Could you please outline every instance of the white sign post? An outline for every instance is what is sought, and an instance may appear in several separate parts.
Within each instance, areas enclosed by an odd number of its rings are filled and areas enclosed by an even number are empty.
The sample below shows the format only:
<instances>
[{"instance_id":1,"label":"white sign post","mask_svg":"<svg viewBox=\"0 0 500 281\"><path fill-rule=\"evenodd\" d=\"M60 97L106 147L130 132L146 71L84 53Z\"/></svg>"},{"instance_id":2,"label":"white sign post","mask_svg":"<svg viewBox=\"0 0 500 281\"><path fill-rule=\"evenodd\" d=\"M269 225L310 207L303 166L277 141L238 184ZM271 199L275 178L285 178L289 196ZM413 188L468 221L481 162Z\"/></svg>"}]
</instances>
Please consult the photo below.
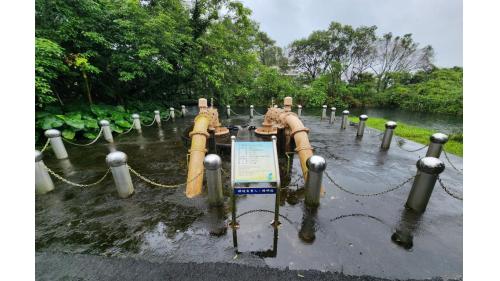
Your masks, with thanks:
<instances>
[{"instance_id":1,"label":"white sign post","mask_svg":"<svg viewBox=\"0 0 500 281\"><path fill-rule=\"evenodd\" d=\"M236 219L236 195L259 194L275 194L275 211L273 225L276 230L279 224L279 196L280 182L278 158L276 140L276 136L272 136L272 142L261 141L257 142L236 141L236 137L231 136L231 176L232 198L232 221L231 225L233 229L233 244L237 249L237 239L235 233L238 226ZM274 184L274 186L254 188L255 187L243 187L238 185L243 183L267 183Z\"/></svg>"}]
</instances>

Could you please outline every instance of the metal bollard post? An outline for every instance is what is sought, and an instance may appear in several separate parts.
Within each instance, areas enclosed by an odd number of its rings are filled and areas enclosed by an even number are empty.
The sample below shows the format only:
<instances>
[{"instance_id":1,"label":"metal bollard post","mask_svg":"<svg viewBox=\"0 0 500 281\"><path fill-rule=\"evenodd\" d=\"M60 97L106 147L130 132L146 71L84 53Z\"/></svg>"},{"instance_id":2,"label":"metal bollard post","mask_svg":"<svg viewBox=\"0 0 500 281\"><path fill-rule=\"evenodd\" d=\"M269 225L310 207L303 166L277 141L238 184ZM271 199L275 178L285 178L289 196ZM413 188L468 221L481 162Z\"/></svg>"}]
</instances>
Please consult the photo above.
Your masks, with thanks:
<instances>
[{"instance_id":1,"label":"metal bollard post","mask_svg":"<svg viewBox=\"0 0 500 281\"><path fill-rule=\"evenodd\" d=\"M131 179L130 172L127 165L127 155L120 151L115 151L110 153L106 157L106 164L110 167L113 177L116 188L117 188L118 194L121 198L126 198L134 193L134 187Z\"/></svg>"},{"instance_id":2,"label":"metal bollard post","mask_svg":"<svg viewBox=\"0 0 500 281\"><path fill-rule=\"evenodd\" d=\"M325 119L326 117L327 105L324 105L322 106L323 110L322 108L321 120Z\"/></svg>"},{"instance_id":3,"label":"metal bollard post","mask_svg":"<svg viewBox=\"0 0 500 281\"><path fill-rule=\"evenodd\" d=\"M227 108L226 112L227 114L227 118L230 118L231 114L231 112L230 105L227 105L226 108Z\"/></svg>"},{"instance_id":4,"label":"metal bollard post","mask_svg":"<svg viewBox=\"0 0 500 281\"><path fill-rule=\"evenodd\" d=\"M154 113L154 118L158 126L161 127L161 119L160 112L159 110L155 110Z\"/></svg>"},{"instance_id":5,"label":"metal bollard post","mask_svg":"<svg viewBox=\"0 0 500 281\"><path fill-rule=\"evenodd\" d=\"M103 132L103 135L106 141L110 143L113 143L114 141L111 129L110 130L110 125L109 121L106 120L102 120L98 122L101 127Z\"/></svg>"},{"instance_id":6,"label":"metal bollard post","mask_svg":"<svg viewBox=\"0 0 500 281\"><path fill-rule=\"evenodd\" d=\"M172 107L170 107L170 117L172 120L173 123L175 120L175 109Z\"/></svg>"},{"instance_id":7,"label":"metal bollard post","mask_svg":"<svg viewBox=\"0 0 500 281\"><path fill-rule=\"evenodd\" d=\"M298 106L297 114L300 119L302 112L302 107L303 106L299 105Z\"/></svg>"},{"instance_id":8,"label":"metal bollard post","mask_svg":"<svg viewBox=\"0 0 500 281\"><path fill-rule=\"evenodd\" d=\"M186 110L185 105L181 105L181 117L186 117L186 112L187 114Z\"/></svg>"},{"instance_id":9,"label":"metal bollard post","mask_svg":"<svg viewBox=\"0 0 500 281\"><path fill-rule=\"evenodd\" d=\"M61 132L58 130L54 129L50 129L45 131L45 136L50 139L50 144L55 155L57 159L64 159L68 158L68 155L61 137Z\"/></svg>"},{"instance_id":10,"label":"metal bollard post","mask_svg":"<svg viewBox=\"0 0 500 281\"><path fill-rule=\"evenodd\" d=\"M319 206L320 202L320 195L322 183L323 173L326 168L326 162L324 158L317 155L313 155L308 159L306 163L308 171L306 182L305 193L306 191L305 197L305 201L306 205L313 206Z\"/></svg>"},{"instance_id":11,"label":"metal bollard post","mask_svg":"<svg viewBox=\"0 0 500 281\"><path fill-rule=\"evenodd\" d=\"M35 190L37 194L44 194L49 192L53 190L54 189L54 185L52 180L47 170L43 161L43 155L40 151L36 150L35 151Z\"/></svg>"},{"instance_id":12,"label":"metal bollard post","mask_svg":"<svg viewBox=\"0 0 500 281\"><path fill-rule=\"evenodd\" d=\"M397 127L397 123L393 121L387 121L385 125L386 130L385 130L382 141L381 148L385 150L389 149L392 139L394 129Z\"/></svg>"},{"instance_id":13,"label":"metal bollard post","mask_svg":"<svg viewBox=\"0 0 500 281\"><path fill-rule=\"evenodd\" d=\"M335 107L331 107L331 114L329 123L332 124L334 123L335 117L336 109Z\"/></svg>"},{"instance_id":14,"label":"metal bollard post","mask_svg":"<svg viewBox=\"0 0 500 281\"><path fill-rule=\"evenodd\" d=\"M431 196L433 190L439 174L444 171L445 167L444 163L440 159L433 157L425 157L418 160L416 165L418 170L413 184L411 189L405 206L417 212L422 213L424 212Z\"/></svg>"},{"instance_id":15,"label":"metal bollard post","mask_svg":"<svg viewBox=\"0 0 500 281\"><path fill-rule=\"evenodd\" d=\"M252 105L250 105L250 118L254 118L254 106Z\"/></svg>"},{"instance_id":16,"label":"metal bollard post","mask_svg":"<svg viewBox=\"0 0 500 281\"><path fill-rule=\"evenodd\" d=\"M143 131L142 130L141 125L140 118L139 114L134 114L136 113L132 114L133 123L134 129L135 129L139 132Z\"/></svg>"},{"instance_id":17,"label":"metal bollard post","mask_svg":"<svg viewBox=\"0 0 500 281\"><path fill-rule=\"evenodd\" d=\"M348 117L350 112L348 110L344 110L342 113L341 128L342 129L346 129L349 121Z\"/></svg>"},{"instance_id":18,"label":"metal bollard post","mask_svg":"<svg viewBox=\"0 0 500 281\"><path fill-rule=\"evenodd\" d=\"M430 138L430 142L426 155L426 157L432 157L439 158L441 154L444 145L448 140L448 136L444 134L440 133L434 133Z\"/></svg>"},{"instance_id":19,"label":"metal bollard post","mask_svg":"<svg viewBox=\"0 0 500 281\"><path fill-rule=\"evenodd\" d=\"M364 133L366 120L368 119L368 116L364 114L359 116L359 120L357 132L357 137L362 137Z\"/></svg>"},{"instance_id":20,"label":"metal bollard post","mask_svg":"<svg viewBox=\"0 0 500 281\"><path fill-rule=\"evenodd\" d=\"M214 154L209 154L204 158L204 163L206 170L206 174L208 194L208 200L210 206L222 206L224 201L222 189L221 170L221 166L222 164L221 159L218 155Z\"/></svg>"}]
</instances>

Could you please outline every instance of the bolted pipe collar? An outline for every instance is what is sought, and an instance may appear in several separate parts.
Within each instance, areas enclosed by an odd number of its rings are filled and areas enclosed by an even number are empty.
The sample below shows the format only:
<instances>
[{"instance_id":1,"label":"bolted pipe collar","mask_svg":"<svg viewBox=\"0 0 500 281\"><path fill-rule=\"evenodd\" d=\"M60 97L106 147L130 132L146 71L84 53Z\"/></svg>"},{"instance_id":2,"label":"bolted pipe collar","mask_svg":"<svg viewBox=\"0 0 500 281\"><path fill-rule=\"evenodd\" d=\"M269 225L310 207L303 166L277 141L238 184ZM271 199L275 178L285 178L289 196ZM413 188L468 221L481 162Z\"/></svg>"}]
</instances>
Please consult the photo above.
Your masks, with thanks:
<instances>
[{"instance_id":1,"label":"bolted pipe collar","mask_svg":"<svg viewBox=\"0 0 500 281\"><path fill-rule=\"evenodd\" d=\"M448 136L446 134L440 133L434 133L436 134L431 135L430 140L432 143L445 144L448 140Z\"/></svg>"},{"instance_id":2,"label":"bolted pipe collar","mask_svg":"<svg viewBox=\"0 0 500 281\"><path fill-rule=\"evenodd\" d=\"M419 159L416 164L417 168L420 172L423 172L429 174L437 175L444 171L445 167L445 164L440 159L433 157L425 157L420 159Z\"/></svg>"},{"instance_id":3,"label":"bolted pipe collar","mask_svg":"<svg viewBox=\"0 0 500 281\"><path fill-rule=\"evenodd\" d=\"M140 118L139 114L134 113L133 115L132 113L132 118L135 119L139 119Z\"/></svg>"},{"instance_id":4,"label":"bolted pipe collar","mask_svg":"<svg viewBox=\"0 0 500 281\"><path fill-rule=\"evenodd\" d=\"M395 129L397 127L397 123L393 121L389 121L385 123L385 128L388 129Z\"/></svg>"},{"instance_id":5,"label":"bolted pipe collar","mask_svg":"<svg viewBox=\"0 0 500 281\"><path fill-rule=\"evenodd\" d=\"M341 113L344 115L349 115L350 112L347 110L345 110Z\"/></svg>"},{"instance_id":6,"label":"bolted pipe collar","mask_svg":"<svg viewBox=\"0 0 500 281\"><path fill-rule=\"evenodd\" d=\"M359 120L362 121L366 121L368 118L368 116L364 114L363 114L359 116Z\"/></svg>"},{"instance_id":7,"label":"bolted pipe collar","mask_svg":"<svg viewBox=\"0 0 500 281\"><path fill-rule=\"evenodd\" d=\"M320 156L316 155L310 156L306 163L308 169L313 171L316 172L323 172L326 168L326 162L324 158Z\"/></svg>"},{"instance_id":8,"label":"bolted pipe collar","mask_svg":"<svg viewBox=\"0 0 500 281\"><path fill-rule=\"evenodd\" d=\"M50 130L46 130L44 134L48 138L60 137L61 136L61 132L59 130L55 129L48 129Z\"/></svg>"},{"instance_id":9,"label":"bolted pipe collar","mask_svg":"<svg viewBox=\"0 0 500 281\"><path fill-rule=\"evenodd\" d=\"M216 154L208 154L204 159L204 164L206 169L211 170L216 170L220 168L222 164L221 158Z\"/></svg>"},{"instance_id":10,"label":"bolted pipe collar","mask_svg":"<svg viewBox=\"0 0 500 281\"><path fill-rule=\"evenodd\" d=\"M154 114L160 114L160 111L158 110L154 110Z\"/></svg>"},{"instance_id":11,"label":"bolted pipe collar","mask_svg":"<svg viewBox=\"0 0 500 281\"><path fill-rule=\"evenodd\" d=\"M109 153L106 157L106 163L111 167L118 167L126 164L128 158L126 154L120 151L116 151Z\"/></svg>"},{"instance_id":12,"label":"bolted pipe collar","mask_svg":"<svg viewBox=\"0 0 500 281\"><path fill-rule=\"evenodd\" d=\"M103 120L105 119L101 120L100 119L99 124L101 126L109 126L110 124L108 120Z\"/></svg>"},{"instance_id":13,"label":"bolted pipe collar","mask_svg":"<svg viewBox=\"0 0 500 281\"><path fill-rule=\"evenodd\" d=\"M43 159L43 155L42 152L41 152L37 150L35 150L35 162L38 162L42 160Z\"/></svg>"}]
</instances>

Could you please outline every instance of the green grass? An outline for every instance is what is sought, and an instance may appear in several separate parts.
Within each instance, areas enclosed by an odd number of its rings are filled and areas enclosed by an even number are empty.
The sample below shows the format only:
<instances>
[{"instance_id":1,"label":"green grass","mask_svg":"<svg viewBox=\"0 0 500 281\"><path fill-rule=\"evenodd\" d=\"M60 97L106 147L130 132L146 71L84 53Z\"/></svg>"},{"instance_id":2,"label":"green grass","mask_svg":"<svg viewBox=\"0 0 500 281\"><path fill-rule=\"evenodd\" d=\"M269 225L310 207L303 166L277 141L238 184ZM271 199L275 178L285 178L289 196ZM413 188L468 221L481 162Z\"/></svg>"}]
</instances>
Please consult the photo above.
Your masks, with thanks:
<instances>
[{"instance_id":1,"label":"green grass","mask_svg":"<svg viewBox=\"0 0 500 281\"><path fill-rule=\"evenodd\" d=\"M397 122L398 125L394 132L397 136L423 144L428 144L431 135L437 132L437 131L425 128L410 125L399 122ZM444 147L447 153L448 152L459 156L463 156L463 145L462 134L453 134L449 136L449 140ZM385 130L385 124L388 120L381 118L377 118L369 117L366 124L369 127L377 129L383 131ZM359 119L356 117L349 117L350 121L358 123Z\"/></svg>"}]
</instances>

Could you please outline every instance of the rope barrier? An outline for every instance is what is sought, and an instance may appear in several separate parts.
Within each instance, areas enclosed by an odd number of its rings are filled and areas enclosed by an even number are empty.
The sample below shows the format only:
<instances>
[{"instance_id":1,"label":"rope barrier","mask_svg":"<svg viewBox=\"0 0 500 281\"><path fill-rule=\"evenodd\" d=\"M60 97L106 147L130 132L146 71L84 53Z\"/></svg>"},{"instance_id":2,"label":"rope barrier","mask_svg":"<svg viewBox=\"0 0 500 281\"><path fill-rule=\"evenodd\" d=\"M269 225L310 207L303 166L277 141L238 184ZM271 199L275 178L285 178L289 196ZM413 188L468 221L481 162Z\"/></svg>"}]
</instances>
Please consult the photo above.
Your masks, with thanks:
<instances>
[{"instance_id":1,"label":"rope barrier","mask_svg":"<svg viewBox=\"0 0 500 281\"><path fill-rule=\"evenodd\" d=\"M396 190L399 189L412 180L416 176L412 176L396 186L392 188L390 188L384 191L371 194L364 194L352 192L336 183L329 174L325 171L324 173L331 182L338 188L343 191L352 195L364 197L369 197L382 195Z\"/></svg>"},{"instance_id":2,"label":"rope barrier","mask_svg":"<svg viewBox=\"0 0 500 281\"><path fill-rule=\"evenodd\" d=\"M237 219L245 215L253 213L262 212L270 213L274 214L276 212L272 211L263 209L254 209L256 210L252 210L244 212L238 215L236 218ZM292 225L294 225L294 224L290 219L285 216L281 214L279 214L279 216L286 220L286 221Z\"/></svg>"},{"instance_id":3,"label":"rope barrier","mask_svg":"<svg viewBox=\"0 0 500 281\"><path fill-rule=\"evenodd\" d=\"M157 121L154 119L154 117L152 123L148 124L141 124L146 127L151 127L149 126L155 125L153 124Z\"/></svg>"},{"instance_id":4,"label":"rope barrier","mask_svg":"<svg viewBox=\"0 0 500 281\"><path fill-rule=\"evenodd\" d=\"M238 116L242 115L235 112L231 109L230 108L230 113L231 111L234 115Z\"/></svg>"},{"instance_id":5,"label":"rope barrier","mask_svg":"<svg viewBox=\"0 0 500 281\"><path fill-rule=\"evenodd\" d=\"M127 131L117 134L120 135L124 135L130 132L130 130L131 132L134 126L133 122L131 126Z\"/></svg>"},{"instance_id":6,"label":"rope barrier","mask_svg":"<svg viewBox=\"0 0 500 281\"><path fill-rule=\"evenodd\" d=\"M262 114L257 111L255 109L253 110L254 112L255 113L260 116L264 116L266 114Z\"/></svg>"},{"instance_id":7,"label":"rope barrier","mask_svg":"<svg viewBox=\"0 0 500 281\"><path fill-rule=\"evenodd\" d=\"M161 120L164 121L165 121L165 122L169 120L170 120L170 116L169 115L165 118Z\"/></svg>"},{"instance_id":8,"label":"rope barrier","mask_svg":"<svg viewBox=\"0 0 500 281\"><path fill-rule=\"evenodd\" d=\"M175 188L180 187L184 185L186 185L195 180L201 175L204 173L202 172L201 172L190 180L184 183L172 185L161 184L148 179L139 173L129 166L127 165L129 170L135 175L141 179L142 180L152 185L163 188Z\"/></svg>"},{"instance_id":9,"label":"rope barrier","mask_svg":"<svg viewBox=\"0 0 500 281\"><path fill-rule=\"evenodd\" d=\"M374 220L383 224L387 226L391 226L390 225L383 221L383 220L371 215L367 214L357 213L352 213L354 214L341 215L336 217L332 219L330 219L330 222L334 222L334 221L349 217L366 217Z\"/></svg>"},{"instance_id":10,"label":"rope barrier","mask_svg":"<svg viewBox=\"0 0 500 281\"><path fill-rule=\"evenodd\" d=\"M410 152L416 152L421 150L427 147L428 147L428 145L424 145L424 146L414 150L408 150L404 148L403 147L403 146L405 142L402 138L399 138L399 140L397 142L399 148L405 151Z\"/></svg>"},{"instance_id":11,"label":"rope barrier","mask_svg":"<svg viewBox=\"0 0 500 281\"><path fill-rule=\"evenodd\" d=\"M40 151L40 152L44 152L48 147L50 143L50 139L47 139L46 143L45 144Z\"/></svg>"},{"instance_id":12,"label":"rope barrier","mask_svg":"<svg viewBox=\"0 0 500 281\"><path fill-rule=\"evenodd\" d=\"M452 193L442 182L441 178L439 177L438 176L438 181L443 190L449 195L454 198L458 200L463 201L463 197L461 197Z\"/></svg>"},{"instance_id":13,"label":"rope barrier","mask_svg":"<svg viewBox=\"0 0 500 281\"><path fill-rule=\"evenodd\" d=\"M460 173L458 174L462 174L463 170L464 169L459 169L455 167L449 158L446 151L443 149L444 154L447 161L451 166L454 169L458 172Z\"/></svg>"},{"instance_id":14,"label":"rope barrier","mask_svg":"<svg viewBox=\"0 0 500 281\"><path fill-rule=\"evenodd\" d=\"M103 128L102 130L102 126L98 134L95 139L90 142L90 143L85 144L81 144L75 143L65 139L64 137L63 139L64 141L70 144L77 146L88 146L93 144L99 139L102 134Z\"/></svg>"},{"instance_id":15,"label":"rope barrier","mask_svg":"<svg viewBox=\"0 0 500 281\"><path fill-rule=\"evenodd\" d=\"M88 187L96 185L103 181L106 178L110 171L109 167L106 172L100 179L93 183L87 184L81 184L73 182L64 178L58 174L56 173L46 166L45 167L48 172L58 179L68 184L79 187Z\"/></svg>"}]
</instances>

